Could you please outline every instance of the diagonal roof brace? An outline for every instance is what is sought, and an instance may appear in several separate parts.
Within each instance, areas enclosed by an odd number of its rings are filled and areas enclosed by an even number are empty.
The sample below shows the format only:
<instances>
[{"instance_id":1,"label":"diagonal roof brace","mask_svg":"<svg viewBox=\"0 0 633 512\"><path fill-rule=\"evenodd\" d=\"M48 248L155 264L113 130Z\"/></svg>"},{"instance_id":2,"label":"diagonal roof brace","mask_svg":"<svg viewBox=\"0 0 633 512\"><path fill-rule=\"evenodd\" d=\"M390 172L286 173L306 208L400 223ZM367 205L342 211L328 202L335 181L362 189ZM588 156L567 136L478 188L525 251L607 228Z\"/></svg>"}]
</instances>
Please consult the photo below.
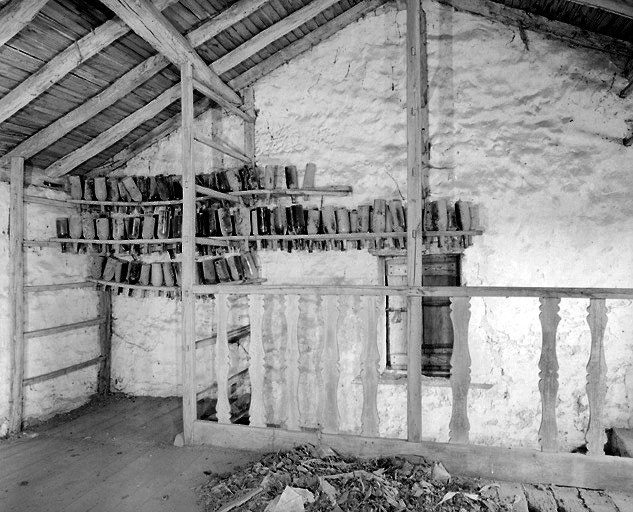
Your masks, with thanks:
<instances>
[{"instance_id":1,"label":"diagonal roof brace","mask_svg":"<svg viewBox=\"0 0 633 512\"><path fill-rule=\"evenodd\" d=\"M100 0L108 7L136 33L177 66L187 62L192 64L195 79L206 87L211 94L206 94L219 104L227 107L238 106L243 103L239 95L221 80L218 75L211 70L187 40L152 3L147 0Z\"/></svg>"}]
</instances>

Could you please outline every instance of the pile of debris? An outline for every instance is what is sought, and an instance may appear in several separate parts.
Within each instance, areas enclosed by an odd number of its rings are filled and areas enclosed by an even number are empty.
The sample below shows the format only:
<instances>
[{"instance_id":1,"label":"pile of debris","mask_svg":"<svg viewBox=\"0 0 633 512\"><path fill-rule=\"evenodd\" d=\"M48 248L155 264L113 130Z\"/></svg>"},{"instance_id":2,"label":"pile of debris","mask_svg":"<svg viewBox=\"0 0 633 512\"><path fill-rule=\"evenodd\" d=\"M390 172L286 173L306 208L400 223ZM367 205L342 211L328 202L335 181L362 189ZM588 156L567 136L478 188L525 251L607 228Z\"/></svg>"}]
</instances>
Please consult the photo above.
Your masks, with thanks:
<instances>
[{"instance_id":1,"label":"pile of debris","mask_svg":"<svg viewBox=\"0 0 633 512\"><path fill-rule=\"evenodd\" d=\"M482 485L478 480L451 476L441 463L431 463L417 456L415 464L401 458L358 459L341 457L328 447L304 445L287 452L266 454L260 461L231 474L213 474L209 481L198 489L199 500L207 512L252 511L270 512L333 511L339 512L371 510L389 512L412 510L450 512L498 512L519 510L512 501L499 499L494 484Z\"/></svg>"}]
</instances>

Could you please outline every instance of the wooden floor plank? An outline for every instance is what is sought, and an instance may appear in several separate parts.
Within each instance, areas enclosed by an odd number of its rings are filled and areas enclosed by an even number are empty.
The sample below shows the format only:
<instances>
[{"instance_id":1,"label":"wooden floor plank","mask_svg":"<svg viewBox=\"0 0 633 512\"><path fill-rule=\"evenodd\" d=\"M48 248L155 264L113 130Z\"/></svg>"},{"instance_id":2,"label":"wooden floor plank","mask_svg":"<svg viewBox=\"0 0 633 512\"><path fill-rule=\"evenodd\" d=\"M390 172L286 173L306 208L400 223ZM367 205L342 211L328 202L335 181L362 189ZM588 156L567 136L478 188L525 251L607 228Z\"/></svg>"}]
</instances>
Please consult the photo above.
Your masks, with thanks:
<instances>
[{"instance_id":1,"label":"wooden floor plank","mask_svg":"<svg viewBox=\"0 0 633 512\"><path fill-rule=\"evenodd\" d=\"M525 495L527 499L528 509L533 512L557 512L557 504L550 490L542 486L536 486L528 484L524 484L523 487Z\"/></svg>"}]
</instances>

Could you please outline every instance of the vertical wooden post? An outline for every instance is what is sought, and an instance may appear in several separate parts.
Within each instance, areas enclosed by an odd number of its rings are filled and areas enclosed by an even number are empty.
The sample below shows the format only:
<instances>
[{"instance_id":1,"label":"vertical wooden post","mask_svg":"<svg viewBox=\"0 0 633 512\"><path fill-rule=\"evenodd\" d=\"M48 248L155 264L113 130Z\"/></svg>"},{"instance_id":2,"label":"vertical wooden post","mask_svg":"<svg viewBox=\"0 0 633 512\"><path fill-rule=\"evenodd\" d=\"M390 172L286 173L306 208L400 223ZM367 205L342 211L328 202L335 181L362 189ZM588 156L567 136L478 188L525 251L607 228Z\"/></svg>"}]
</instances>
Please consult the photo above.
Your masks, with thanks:
<instances>
[{"instance_id":1,"label":"vertical wooden post","mask_svg":"<svg viewBox=\"0 0 633 512\"><path fill-rule=\"evenodd\" d=\"M453 443L469 443L469 427L467 399L470 384L471 364L468 342L468 328L470 317L470 297L452 297L451 302L451 317L454 333L454 342L451 360L451 375L450 380L452 391L452 413L449 428L449 440Z\"/></svg>"},{"instance_id":2,"label":"vertical wooden post","mask_svg":"<svg viewBox=\"0 0 633 512\"><path fill-rule=\"evenodd\" d=\"M10 270L10 290L11 324L10 357L11 386L9 431L13 433L20 432L22 424L23 403L24 355L24 256L23 251L24 229L24 199L23 195L24 173L24 158L14 156L11 160L10 207L9 217L10 223L10 243L9 248Z\"/></svg>"},{"instance_id":3,"label":"vertical wooden post","mask_svg":"<svg viewBox=\"0 0 633 512\"><path fill-rule=\"evenodd\" d=\"M407 286L422 286L422 256L423 246L421 236L424 204L424 200L428 193L428 164L429 160L427 91L428 79L426 44L426 19L419 0L407 0L407 33L406 40L407 62L407 252ZM408 339L407 408L408 441L421 441L421 348L423 332L422 297L408 297L407 303Z\"/></svg>"},{"instance_id":4,"label":"vertical wooden post","mask_svg":"<svg viewBox=\"0 0 633 512\"><path fill-rule=\"evenodd\" d=\"M255 156L256 152L255 143L255 123L244 120L243 122L244 130L244 147L246 155L251 159L251 165L255 167ZM248 87L243 90L243 96L245 111L249 114L255 117L254 98L254 91L252 87Z\"/></svg>"},{"instance_id":5,"label":"vertical wooden post","mask_svg":"<svg viewBox=\"0 0 633 512\"><path fill-rule=\"evenodd\" d=\"M591 333L591 349L590 356L587 366L587 382L586 387L589 405L589 423L585 438L587 442L588 455L601 456L605 455L604 446L607 440L603 423L604 407L606 395L606 375L607 369L605 360L604 343L604 337L607 321L605 299L590 299L587 320Z\"/></svg>"},{"instance_id":6,"label":"vertical wooden post","mask_svg":"<svg viewBox=\"0 0 633 512\"><path fill-rule=\"evenodd\" d=\"M558 379L558 372L559 368L556 351L556 341L557 327L560 320L559 311L560 298L540 298L540 319L542 327L542 350L539 362L540 374L539 387L542 403L542 418L539 433L539 440L542 451L556 451L558 447L558 436L556 416L556 403L559 384Z\"/></svg>"},{"instance_id":7,"label":"vertical wooden post","mask_svg":"<svg viewBox=\"0 0 633 512\"><path fill-rule=\"evenodd\" d=\"M105 320L99 326L99 335L100 349L102 358L98 378L98 393L105 396L110 390L111 366L111 291L106 288L97 291L98 295L98 316Z\"/></svg>"},{"instance_id":8,"label":"vertical wooden post","mask_svg":"<svg viewBox=\"0 0 633 512\"><path fill-rule=\"evenodd\" d=\"M361 431L363 436L375 437L379 437L379 421L377 400L377 396L379 376L379 367L380 357L377 342L377 299L373 296L365 296L363 300L365 312L365 325L366 323L365 341L361 357L361 373L363 388L363 404L361 418Z\"/></svg>"},{"instance_id":9,"label":"vertical wooden post","mask_svg":"<svg viewBox=\"0 0 633 512\"><path fill-rule=\"evenodd\" d=\"M182 244L182 269L181 273L182 289L182 380L183 406L183 434L185 444L193 444L193 424L197 417L195 373L195 302L192 290L195 280L195 173L193 159L193 89L192 68L190 63L184 63L181 67L182 153L181 157L182 167L183 209Z\"/></svg>"}]
</instances>

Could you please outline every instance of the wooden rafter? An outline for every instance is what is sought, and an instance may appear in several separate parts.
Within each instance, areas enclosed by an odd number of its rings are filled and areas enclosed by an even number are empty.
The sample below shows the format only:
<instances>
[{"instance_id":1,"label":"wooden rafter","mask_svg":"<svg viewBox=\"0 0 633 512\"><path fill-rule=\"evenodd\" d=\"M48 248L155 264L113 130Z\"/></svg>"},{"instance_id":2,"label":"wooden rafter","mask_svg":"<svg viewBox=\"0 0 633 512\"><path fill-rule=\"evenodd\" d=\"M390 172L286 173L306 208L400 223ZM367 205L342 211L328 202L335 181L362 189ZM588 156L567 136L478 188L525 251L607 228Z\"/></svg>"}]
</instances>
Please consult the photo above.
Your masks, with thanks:
<instances>
[{"instance_id":1,"label":"wooden rafter","mask_svg":"<svg viewBox=\"0 0 633 512\"><path fill-rule=\"evenodd\" d=\"M83 146L59 159L44 171L49 177L59 177L69 173L70 171L109 147L135 128L152 118L179 98L180 88L177 84L164 92L155 99L140 109L125 118Z\"/></svg>"},{"instance_id":2,"label":"wooden rafter","mask_svg":"<svg viewBox=\"0 0 633 512\"><path fill-rule=\"evenodd\" d=\"M373 10L385 3L385 0L367 0L358 4L291 44L242 74L228 82L230 86L237 90L241 90L267 74L273 71L295 57L308 50ZM126 164L130 160L152 145L169 135L180 127L180 114L179 114L164 122L132 144L115 155L101 166L89 172L92 177L110 173ZM196 117L211 106L208 103L204 106L200 100L196 105Z\"/></svg>"},{"instance_id":3,"label":"wooden rafter","mask_svg":"<svg viewBox=\"0 0 633 512\"><path fill-rule=\"evenodd\" d=\"M47 0L12 0L10 3L0 10L0 48L18 33L34 18L47 2Z\"/></svg>"},{"instance_id":4,"label":"wooden rafter","mask_svg":"<svg viewBox=\"0 0 633 512\"><path fill-rule=\"evenodd\" d=\"M209 89L210 99L224 106L241 105L242 101L238 94L228 86L210 69L183 35L147 0L100 0L111 9L137 34L144 39L158 51L164 55L175 65L179 66L188 62L192 64L195 78Z\"/></svg>"},{"instance_id":5,"label":"wooden rafter","mask_svg":"<svg viewBox=\"0 0 633 512\"><path fill-rule=\"evenodd\" d=\"M570 0L571 2L587 6L628 18L633 20L633 5L630 1L618 0Z\"/></svg>"},{"instance_id":6,"label":"wooden rafter","mask_svg":"<svg viewBox=\"0 0 633 512\"><path fill-rule=\"evenodd\" d=\"M585 30L566 23L553 20L489 0L437 0L438 2L452 7L457 10L485 17L509 26L519 27L560 39L574 45L598 50L623 57L628 60L633 54L633 44L625 41Z\"/></svg>"},{"instance_id":7,"label":"wooden rafter","mask_svg":"<svg viewBox=\"0 0 633 512\"><path fill-rule=\"evenodd\" d=\"M26 159L30 158L63 137L68 133L118 101L169 65L169 61L165 56L158 54L147 59L119 78L114 83L86 102L21 143L3 157L7 160L14 156L20 156ZM270 0L240 0L204 24L188 33L186 38L193 47L198 47L214 37L221 32L250 15Z\"/></svg>"},{"instance_id":8,"label":"wooden rafter","mask_svg":"<svg viewBox=\"0 0 633 512\"><path fill-rule=\"evenodd\" d=\"M106 22L72 44L48 62L7 94L0 99L0 124L44 92L81 64L111 44L129 31L128 26L117 17ZM179 0L157 0L154 5L162 11Z\"/></svg>"},{"instance_id":9,"label":"wooden rafter","mask_svg":"<svg viewBox=\"0 0 633 512\"><path fill-rule=\"evenodd\" d=\"M335 3L337 0L317 0L270 27L212 64L210 68L218 76L228 71L255 54L273 41L308 21ZM110 129L82 147L52 164L45 170L46 174L52 177L58 177L64 175L116 142L147 120L146 116L138 116L132 114L116 125L116 134ZM175 93L181 86L177 84L164 93L158 98L147 104L143 109L156 113L167 107L164 103L166 93ZM110 2L119 2L124 0L105 0L106 5ZM242 111L241 115L246 115Z\"/></svg>"}]
</instances>

